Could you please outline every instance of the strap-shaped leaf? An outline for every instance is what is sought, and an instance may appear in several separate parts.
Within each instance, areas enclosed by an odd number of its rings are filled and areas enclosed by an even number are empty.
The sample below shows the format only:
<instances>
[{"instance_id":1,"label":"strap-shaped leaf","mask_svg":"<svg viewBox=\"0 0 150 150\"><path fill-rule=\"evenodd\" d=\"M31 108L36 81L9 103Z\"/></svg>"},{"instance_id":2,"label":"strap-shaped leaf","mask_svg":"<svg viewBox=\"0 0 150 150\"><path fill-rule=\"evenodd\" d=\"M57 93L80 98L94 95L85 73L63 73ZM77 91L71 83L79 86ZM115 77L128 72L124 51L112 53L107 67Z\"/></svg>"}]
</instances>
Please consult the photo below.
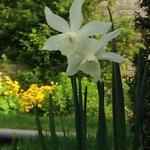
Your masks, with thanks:
<instances>
[{"instance_id":1,"label":"strap-shaped leaf","mask_svg":"<svg viewBox=\"0 0 150 150\"><path fill-rule=\"evenodd\" d=\"M113 120L114 138L114 149L117 150L127 150L126 133L126 129L125 114L124 101L123 90L122 86L121 75L120 71L119 64L113 62L112 67L112 94L113 116ZM116 43L115 39L113 39L112 44L112 51L115 52L116 52ZM108 6L108 9L110 17L111 22L114 22L113 21L112 15L110 10ZM114 24L112 23L112 31L114 31Z\"/></svg>"},{"instance_id":2,"label":"strap-shaped leaf","mask_svg":"<svg viewBox=\"0 0 150 150\"><path fill-rule=\"evenodd\" d=\"M38 132L40 145L41 145L41 150L47 150L46 147L46 146L43 133L42 130L41 123L39 118L38 109L36 105L34 108L35 119Z\"/></svg>"},{"instance_id":3,"label":"strap-shaped leaf","mask_svg":"<svg viewBox=\"0 0 150 150\"><path fill-rule=\"evenodd\" d=\"M106 120L105 116L104 103L104 83L99 81L97 82L97 86L99 101L99 111L98 120L98 124L97 139L97 150L108 150L108 142L107 135Z\"/></svg>"},{"instance_id":4,"label":"strap-shaped leaf","mask_svg":"<svg viewBox=\"0 0 150 150\"><path fill-rule=\"evenodd\" d=\"M137 78L138 79L135 93L135 104L136 102L135 107L135 126L133 144L133 150L136 150L140 148L141 147L142 147L141 135L142 123L142 114L144 106L145 101L144 100L144 93L146 86L146 82L148 78L148 64L145 64L144 71L144 73L142 79L140 79L140 73L138 72L137 75L138 75ZM141 63L138 63L138 70L139 72L141 69ZM141 56L139 53L139 57L138 62L141 62Z\"/></svg>"},{"instance_id":5,"label":"strap-shaped leaf","mask_svg":"<svg viewBox=\"0 0 150 150\"><path fill-rule=\"evenodd\" d=\"M50 94L49 97L49 127L51 135L51 138L53 149L58 150L59 150L58 146L58 142L56 133L55 124L55 120L53 110L53 103L52 94Z\"/></svg>"}]
</instances>

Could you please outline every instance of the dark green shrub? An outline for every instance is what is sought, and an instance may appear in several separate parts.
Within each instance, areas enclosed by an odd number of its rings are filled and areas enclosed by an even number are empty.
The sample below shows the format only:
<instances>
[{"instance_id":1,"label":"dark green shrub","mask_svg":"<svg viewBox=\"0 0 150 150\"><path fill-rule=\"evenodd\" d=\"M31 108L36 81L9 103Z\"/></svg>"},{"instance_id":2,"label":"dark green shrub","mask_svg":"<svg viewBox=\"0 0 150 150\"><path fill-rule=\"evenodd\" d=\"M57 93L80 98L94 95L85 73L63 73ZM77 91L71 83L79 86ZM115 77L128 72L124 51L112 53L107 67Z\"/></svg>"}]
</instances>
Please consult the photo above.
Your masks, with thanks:
<instances>
[{"instance_id":1,"label":"dark green shrub","mask_svg":"<svg viewBox=\"0 0 150 150\"><path fill-rule=\"evenodd\" d=\"M143 42L144 46L144 48L141 48L138 53L134 56L133 61L134 65L136 69L134 78L130 79L131 82L130 83L133 106L133 111L135 108L135 103L133 95L133 91L135 91L136 85L138 80L137 77L137 73L138 71L139 81L142 78L145 65L146 63L148 66L148 78L146 82L146 85L144 93L144 98L143 102L144 104L144 108L142 114L142 120L140 137L142 140L141 142L143 146L143 149L149 149L150 147L150 129L149 131L150 122L149 118L150 118L150 80L150 60L148 59L150 55L150 1L146 0L141 0L143 1L139 1L139 6L140 6L142 11L136 12L135 24L135 28L141 32L141 41ZM138 64L138 57L142 58L140 60L140 69L139 71ZM133 120L132 122L134 122ZM146 15L143 15L144 14Z\"/></svg>"}]
</instances>

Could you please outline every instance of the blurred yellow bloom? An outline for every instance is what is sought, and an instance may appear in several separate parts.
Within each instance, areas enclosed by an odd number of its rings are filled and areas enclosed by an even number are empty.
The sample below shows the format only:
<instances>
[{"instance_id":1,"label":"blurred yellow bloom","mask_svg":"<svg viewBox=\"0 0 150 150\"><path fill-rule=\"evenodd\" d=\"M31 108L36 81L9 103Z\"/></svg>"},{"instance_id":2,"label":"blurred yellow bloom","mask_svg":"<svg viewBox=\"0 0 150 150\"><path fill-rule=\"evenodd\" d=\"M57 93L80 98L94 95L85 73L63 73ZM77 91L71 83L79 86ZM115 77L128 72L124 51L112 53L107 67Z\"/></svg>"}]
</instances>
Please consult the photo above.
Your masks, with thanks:
<instances>
[{"instance_id":1,"label":"blurred yellow bloom","mask_svg":"<svg viewBox=\"0 0 150 150\"><path fill-rule=\"evenodd\" d=\"M26 90L20 89L20 86L18 82L13 80L8 76L3 76L3 75L0 71L0 94L6 96L15 96L17 99L22 111L27 112L31 110L34 106L36 106L42 109L43 109L43 102L46 94L51 93L52 93L55 88L56 90L56 86L57 84L53 82L49 83L51 84L49 85L38 86L37 84L33 84Z\"/></svg>"},{"instance_id":2,"label":"blurred yellow bloom","mask_svg":"<svg viewBox=\"0 0 150 150\"><path fill-rule=\"evenodd\" d=\"M17 81L13 81L9 76L5 76L5 85L10 94L13 94L18 95L20 88L20 86L18 82Z\"/></svg>"},{"instance_id":3,"label":"blurred yellow bloom","mask_svg":"<svg viewBox=\"0 0 150 150\"><path fill-rule=\"evenodd\" d=\"M3 78L3 74L4 73L0 72L0 92L4 94L5 95L11 95L18 96L19 95L20 87L19 83L17 81L13 81L9 76L4 76Z\"/></svg>"},{"instance_id":4,"label":"blurred yellow bloom","mask_svg":"<svg viewBox=\"0 0 150 150\"><path fill-rule=\"evenodd\" d=\"M20 98L19 103L21 107L21 110L25 112L27 112L31 110L34 106L38 106L36 107L43 109L43 105L45 94L50 93L55 89L55 84L52 86L47 85L41 86L36 85L38 84L32 84L26 91L22 91L20 94Z\"/></svg>"}]
</instances>

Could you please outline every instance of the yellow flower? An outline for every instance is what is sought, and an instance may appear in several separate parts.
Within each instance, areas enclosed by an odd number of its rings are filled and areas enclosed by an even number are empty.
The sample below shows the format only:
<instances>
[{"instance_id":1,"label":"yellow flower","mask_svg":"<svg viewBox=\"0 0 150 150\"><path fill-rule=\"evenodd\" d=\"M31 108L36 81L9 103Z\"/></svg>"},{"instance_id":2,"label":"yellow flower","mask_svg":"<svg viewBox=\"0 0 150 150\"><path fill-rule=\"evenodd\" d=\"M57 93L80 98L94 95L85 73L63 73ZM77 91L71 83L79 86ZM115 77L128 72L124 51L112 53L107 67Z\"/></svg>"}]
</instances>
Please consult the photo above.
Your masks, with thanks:
<instances>
[{"instance_id":1,"label":"yellow flower","mask_svg":"<svg viewBox=\"0 0 150 150\"><path fill-rule=\"evenodd\" d=\"M20 98L19 103L21 107L21 110L27 112L31 110L34 106L36 106L42 109L43 109L43 105L45 94L50 93L52 93L53 89L54 91L55 86L43 85L45 86L39 86L36 84L32 84L26 91L22 91L20 94Z\"/></svg>"},{"instance_id":2,"label":"yellow flower","mask_svg":"<svg viewBox=\"0 0 150 150\"><path fill-rule=\"evenodd\" d=\"M18 82L17 81L13 81L9 76L5 76L5 84L4 85L9 92L10 94L19 95L20 86Z\"/></svg>"},{"instance_id":3,"label":"yellow flower","mask_svg":"<svg viewBox=\"0 0 150 150\"><path fill-rule=\"evenodd\" d=\"M4 94L5 95L6 95L10 96L8 95L13 96L19 96L20 85L19 84L17 81L13 81L9 76L4 76L3 78L3 74L4 73L0 72L0 92Z\"/></svg>"}]
</instances>

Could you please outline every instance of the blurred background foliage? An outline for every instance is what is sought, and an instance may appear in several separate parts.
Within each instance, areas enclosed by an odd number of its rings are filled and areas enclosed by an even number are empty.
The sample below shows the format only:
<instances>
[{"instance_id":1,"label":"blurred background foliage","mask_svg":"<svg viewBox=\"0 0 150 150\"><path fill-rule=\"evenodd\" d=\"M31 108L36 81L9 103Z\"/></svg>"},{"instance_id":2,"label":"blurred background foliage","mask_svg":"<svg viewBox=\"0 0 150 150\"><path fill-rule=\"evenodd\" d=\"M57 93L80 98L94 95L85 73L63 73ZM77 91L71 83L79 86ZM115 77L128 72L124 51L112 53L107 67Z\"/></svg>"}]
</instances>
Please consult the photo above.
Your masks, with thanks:
<instances>
[{"instance_id":1,"label":"blurred background foliage","mask_svg":"<svg viewBox=\"0 0 150 150\"><path fill-rule=\"evenodd\" d=\"M66 111L70 112L71 106L72 104L70 96L71 92L68 87L70 83L66 78L61 72L65 71L67 66L66 62L66 58L56 51L50 53L41 49L46 39L51 36L56 34L58 32L55 31L46 24L44 13L44 7L47 6L52 9L52 11L59 15L68 20L68 11L71 4L73 0L65 0L65 2L61 0L11 0L13 1L5 0L1 0L0 4L0 57L1 62L0 69L7 74L11 75L12 78L19 81L21 88L26 89L32 84L36 83L40 85L49 83L51 81L57 81L59 85L57 95L58 99L56 100L61 101L61 108L65 107ZM134 16L129 14L122 14L120 18L116 9L116 5L117 0L107 0L108 3L112 11L115 24L115 28L122 28L122 32L117 41L117 45L118 53L119 53L129 59L123 64L121 65L127 109L127 111L130 107L129 87L126 81L134 73L132 65L132 60L134 55L140 47L144 47L141 43L140 36L139 32L134 30L133 24ZM84 19L85 17L84 23L94 19L105 21L109 21L109 17L108 12L106 6L101 5L99 0L86 0L83 7ZM102 62L102 77L105 82L105 91L106 96L107 104L111 103L110 96L111 98L111 63L107 62ZM87 80L91 83L85 83L90 85L89 96L91 100L90 102L91 112L95 112L97 101L93 100L92 98L96 99L94 93L94 84L88 76ZM111 43L108 48L109 52L111 49Z\"/></svg>"},{"instance_id":2,"label":"blurred background foliage","mask_svg":"<svg viewBox=\"0 0 150 150\"><path fill-rule=\"evenodd\" d=\"M142 39L141 37L143 43L145 47L140 49L138 55L137 53L134 57L134 64L136 68L136 72L135 76L132 78L130 79L132 80L131 85L132 88L130 89L134 89L138 79L136 75L138 74L137 72L140 70L139 76L140 78L141 79L145 65L147 64L148 68L148 78L146 82L146 87L145 87L143 103L144 103L144 108L142 112L142 118L141 131L141 135L143 147L143 149L150 149L150 110L150 1L146 0L140 0L139 3L140 11L139 9L136 13L135 22L135 29L141 32ZM139 70L138 65L138 57L141 56L141 67ZM134 103L134 98L132 98L133 105L134 107L135 101ZM131 96L133 96L132 93Z\"/></svg>"}]
</instances>

